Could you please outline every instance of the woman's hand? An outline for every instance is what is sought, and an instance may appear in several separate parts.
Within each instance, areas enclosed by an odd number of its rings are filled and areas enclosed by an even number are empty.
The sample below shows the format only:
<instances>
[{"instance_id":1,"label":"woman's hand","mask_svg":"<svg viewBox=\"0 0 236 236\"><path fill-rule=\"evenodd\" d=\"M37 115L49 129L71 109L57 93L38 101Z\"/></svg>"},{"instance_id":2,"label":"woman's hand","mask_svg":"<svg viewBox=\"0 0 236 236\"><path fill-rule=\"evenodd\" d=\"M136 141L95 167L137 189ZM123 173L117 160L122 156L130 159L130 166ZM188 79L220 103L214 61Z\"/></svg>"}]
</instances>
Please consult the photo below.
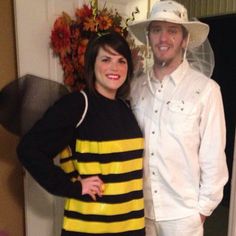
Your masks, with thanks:
<instances>
[{"instance_id":1,"label":"woman's hand","mask_svg":"<svg viewBox=\"0 0 236 236\"><path fill-rule=\"evenodd\" d=\"M81 183L82 187L82 195L83 195L87 194L91 196L94 201L96 201L96 196L97 194L100 198L102 195L102 193L104 188L104 184L102 180L97 176L94 176L86 178L82 179L80 176L78 179Z\"/></svg>"}]
</instances>

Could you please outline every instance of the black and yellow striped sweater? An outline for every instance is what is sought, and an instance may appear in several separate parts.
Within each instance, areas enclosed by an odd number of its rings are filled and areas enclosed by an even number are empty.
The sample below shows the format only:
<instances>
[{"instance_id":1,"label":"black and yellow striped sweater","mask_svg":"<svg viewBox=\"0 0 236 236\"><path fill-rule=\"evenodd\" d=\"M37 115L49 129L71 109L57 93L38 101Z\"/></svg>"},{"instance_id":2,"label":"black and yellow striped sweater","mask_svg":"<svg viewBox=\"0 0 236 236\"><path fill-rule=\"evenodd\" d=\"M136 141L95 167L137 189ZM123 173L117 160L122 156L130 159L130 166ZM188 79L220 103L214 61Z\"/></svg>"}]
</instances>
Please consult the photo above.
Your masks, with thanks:
<instances>
[{"instance_id":1,"label":"black and yellow striped sweater","mask_svg":"<svg viewBox=\"0 0 236 236\"><path fill-rule=\"evenodd\" d=\"M66 197L66 200L62 233L63 236L90 236L94 235L115 236L144 236L144 211L142 185L143 151L143 140L141 132L135 119L130 109L124 101L120 100L111 100L97 94L88 94L88 110L85 119L79 127L75 128L77 122L79 121L84 109L84 97L79 93L73 93L64 97L51 108L48 111L44 116L24 137L21 141L17 149L19 158L25 167L40 184L51 193L61 196ZM77 181L73 181L73 177L77 177L79 175L83 178L87 176L95 175L99 175L105 184L105 189L102 197L97 197L96 201L92 200L89 195L81 195L81 184ZM54 165L52 157L55 156L69 144L73 155L71 156L65 152L61 161L61 167Z\"/></svg>"}]
</instances>

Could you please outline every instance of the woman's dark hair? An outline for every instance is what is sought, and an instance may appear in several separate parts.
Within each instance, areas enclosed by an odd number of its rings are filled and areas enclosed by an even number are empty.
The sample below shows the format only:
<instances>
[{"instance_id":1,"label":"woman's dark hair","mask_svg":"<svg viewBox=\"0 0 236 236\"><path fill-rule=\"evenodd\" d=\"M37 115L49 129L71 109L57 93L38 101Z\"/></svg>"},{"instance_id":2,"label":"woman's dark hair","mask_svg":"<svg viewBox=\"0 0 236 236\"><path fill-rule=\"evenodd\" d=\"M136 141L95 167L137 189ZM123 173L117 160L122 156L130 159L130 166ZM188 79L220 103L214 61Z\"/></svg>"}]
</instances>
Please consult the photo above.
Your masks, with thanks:
<instances>
[{"instance_id":1,"label":"woman's dark hair","mask_svg":"<svg viewBox=\"0 0 236 236\"><path fill-rule=\"evenodd\" d=\"M127 78L126 79L122 86L118 89L116 96L116 98L126 98L129 93L130 89L130 79L132 78L133 74L133 64L132 60L131 51L127 42L119 33L115 32L111 32L107 33L103 34L105 35L97 36L89 41L85 54L85 75L86 85L89 90L90 91L96 93L95 84L96 77L95 76L95 63L100 47L107 51L107 47L111 47L114 50L120 54L127 60L128 66Z\"/></svg>"}]
</instances>

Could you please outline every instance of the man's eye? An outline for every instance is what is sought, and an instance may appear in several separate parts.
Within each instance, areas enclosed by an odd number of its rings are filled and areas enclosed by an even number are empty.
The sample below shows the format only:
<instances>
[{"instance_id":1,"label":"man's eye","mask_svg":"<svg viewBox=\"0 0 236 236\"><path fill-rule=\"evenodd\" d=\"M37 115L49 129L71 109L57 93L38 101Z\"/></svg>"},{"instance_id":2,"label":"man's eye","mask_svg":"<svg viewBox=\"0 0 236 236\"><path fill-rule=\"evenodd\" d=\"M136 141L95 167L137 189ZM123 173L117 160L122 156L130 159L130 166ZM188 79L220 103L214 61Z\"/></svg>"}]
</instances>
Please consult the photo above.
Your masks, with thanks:
<instances>
[{"instance_id":1,"label":"man's eye","mask_svg":"<svg viewBox=\"0 0 236 236\"><path fill-rule=\"evenodd\" d=\"M156 33L160 32L160 29L158 28L151 28L150 31L152 33Z\"/></svg>"},{"instance_id":2,"label":"man's eye","mask_svg":"<svg viewBox=\"0 0 236 236\"><path fill-rule=\"evenodd\" d=\"M177 30L175 29L170 29L169 32L171 34L176 34L177 32Z\"/></svg>"}]
</instances>

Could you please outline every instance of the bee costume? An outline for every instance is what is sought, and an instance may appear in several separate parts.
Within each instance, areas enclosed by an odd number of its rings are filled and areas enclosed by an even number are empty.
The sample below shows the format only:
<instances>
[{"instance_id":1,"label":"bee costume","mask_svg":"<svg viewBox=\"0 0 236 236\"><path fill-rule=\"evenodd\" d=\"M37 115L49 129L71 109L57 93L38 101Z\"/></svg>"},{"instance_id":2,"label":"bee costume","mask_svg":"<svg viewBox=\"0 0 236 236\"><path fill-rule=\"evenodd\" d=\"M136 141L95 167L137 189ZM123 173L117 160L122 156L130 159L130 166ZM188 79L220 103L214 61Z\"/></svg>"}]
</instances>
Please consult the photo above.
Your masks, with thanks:
<instances>
[{"instance_id":1,"label":"bee costume","mask_svg":"<svg viewBox=\"0 0 236 236\"><path fill-rule=\"evenodd\" d=\"M17 149L19 158L23 165L38 182L49 192L66 198L64 217L61 236L68 236L119 236L145 236L144 223L143 184L142 180L143 170L143 137L136 120L128 105L122 99L111 100L99 94L91 94L86 91L88 99L88 109L82 123L75 129L77 122L82 117L85 105L85 99L80 92L71 93L65 96L50 108L44 115L22 139ZM82 188L81 183L77 180L77 176L84 177L98 175L104 183L104 191L102 197L97 197L96 202L88 195L81 195ZM54 164L53 158L64 149L60 167ZM64 150L69 146L71 154Z\"/></svg>"}]
</instances>

